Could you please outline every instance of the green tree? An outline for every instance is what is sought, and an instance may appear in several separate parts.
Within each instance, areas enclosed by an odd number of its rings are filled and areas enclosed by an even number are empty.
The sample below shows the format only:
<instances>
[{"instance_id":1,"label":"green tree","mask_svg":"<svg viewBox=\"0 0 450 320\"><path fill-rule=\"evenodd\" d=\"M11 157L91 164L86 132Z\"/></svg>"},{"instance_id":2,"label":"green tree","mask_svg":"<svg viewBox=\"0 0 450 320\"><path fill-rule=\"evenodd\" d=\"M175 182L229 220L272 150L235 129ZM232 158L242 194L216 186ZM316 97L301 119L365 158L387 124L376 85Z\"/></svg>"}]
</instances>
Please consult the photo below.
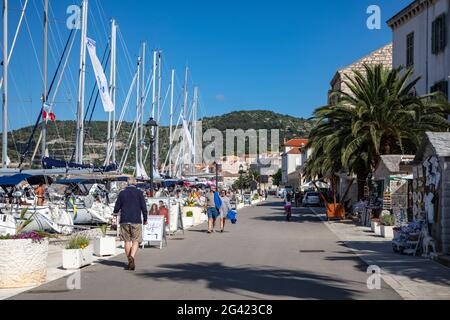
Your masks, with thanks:
<instances>
[{"instance_id":1,"label":"green tree","mask_svg":"<svg viewBox=\"0 0 450 320\"><path fill-rule=\"evenodd\" d=\"M282 179L282 169L279 169L276 174L272 176L273 182L274 185L279 186L280 186Z\"/></svg>"},{"instance_id":2,"label":"green tree","mask_svg":"<svg viewBox=\"0 0 450 320\"><path fill-rule=\"evenodd\" d=\"M306 175L311 178L318 177L326 177L333 178L335 173L345 169L357 175L359 187L359 197L363 195L364 182L370 172L372 172L380 160L380 156L386 154L414 154L427 131L448 131L450 127L446 117L450 111L448 102L442 94L436 93L420 97L415 96L411 92L421 78L411 80L412 70L400 68L392 70L385 68L381 65L364 65L365 72L354 71L355 77L346 76L346 85L350 88L351 94L341 91L334 91L331 97L336 97L338 102L334 105L330 105L317 109L314 114L315 125L310 134L310 141L308 147L314 150L306 166Z\"/></svg>"}]
</instances>

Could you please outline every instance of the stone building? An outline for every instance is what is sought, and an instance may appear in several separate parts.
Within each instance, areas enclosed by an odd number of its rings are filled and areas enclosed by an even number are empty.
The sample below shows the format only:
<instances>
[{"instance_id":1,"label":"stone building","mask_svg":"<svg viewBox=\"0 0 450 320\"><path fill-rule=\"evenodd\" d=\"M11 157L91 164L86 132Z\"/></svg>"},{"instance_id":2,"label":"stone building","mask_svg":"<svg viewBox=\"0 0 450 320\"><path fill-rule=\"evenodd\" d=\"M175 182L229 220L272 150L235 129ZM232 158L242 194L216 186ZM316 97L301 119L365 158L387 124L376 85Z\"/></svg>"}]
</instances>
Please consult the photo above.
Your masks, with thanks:
<instances>
[{"instance_id":1,"label":"stone building","mask_svg":"<svg viewBox=\"0 0 450 320\"><path fill-rule=\"evenodd\" d=\"M434 133L428 132L424 141L415 158L414 179L414 213L416 218L426 220L431 227L430 233L437 243L438 251L446 255L450 255L450 133Z\"/></svg>"},{"instance_id":2,"label":"stone building","mask_svg":"<svg viewBox=\"0 0 450 320\"><path fill-rule=\"evenodd\" d=\"M355 62L337 71L331 82L331 89L329 92L329 104L333 104L336 103L336 98L331 98L331 93L335 90L339 90L349 94L351 93L350 90L346 84L347 77L353 77L355 69L357 71L364 72L364 64L373 65L377 64L381 64L387 68L392 68L392 52L393 48L392 44L388 44Z\"/></svg>"}]
</instances>

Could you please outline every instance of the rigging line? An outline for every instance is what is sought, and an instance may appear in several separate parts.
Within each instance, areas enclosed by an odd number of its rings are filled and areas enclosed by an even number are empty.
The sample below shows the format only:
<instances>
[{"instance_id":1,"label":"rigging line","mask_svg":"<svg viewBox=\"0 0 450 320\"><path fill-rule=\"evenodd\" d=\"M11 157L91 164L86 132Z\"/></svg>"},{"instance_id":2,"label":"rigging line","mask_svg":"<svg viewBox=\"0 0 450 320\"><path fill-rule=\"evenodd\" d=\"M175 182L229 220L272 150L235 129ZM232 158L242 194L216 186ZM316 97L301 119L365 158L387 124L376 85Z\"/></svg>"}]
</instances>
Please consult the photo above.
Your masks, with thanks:
<instances>
[{"instance_id":1,"label":"rigging line","mask_svg":"<svg viewBox=\"0 0 450 320\"><path fill-rule=\"evenodd\" d=\"M65 61L61 72L55 89L53 93L53 96L50 103L50 110L52 110L54 105L55 105L56 96L59 90L62 79L65 73L65 71L67 67L68 61L70 57L74 43L76 38L77 30L75 29L70 46L69 50L66 55ZM63 152L64 159L66 159L65 147L63 142L62 141L61 145ZM36 145L36 148L40 145L42 137L42 132L41 132ZM56 131L57 131L58 138L61 138L60 132L58 127L55 122ZM37 150L36 149L30 162L34 162L34 157L37 152ZM66 136L64 133L63 140L63 141L67 141ZM49 94L50 96L51 89L50 87ZM48 119L46 119L46 123L48 123ZM65 132L64 130L63 133Z\"/></svg>"},{"instance_id":2,"label":"rigging line","mask_svg":"<svg viewBox=\"0 0 450 320\"><path fill-rule=\"evenodd\" d=\"M103 9L102 5L100 1L101 0L97 0L95 1L98 9L98 13L100 16L99 22L100 21L102 21L102 17L101 17L103 14L103 21L107 21L109 20L104 10ZM104 24L100 23L100 24L103 28L104 33L105 35L109 35L109 30L108 32Z\"/></svg>"},{"instance_id":3,"label":"rigging line","mask_svg":"<svg viewBox=\"0 0 450 320\"><path fill-rule=\"evenodd\" d=\"M19 32L20 31L23 20L27 6L28 2L28 0L25 0L25 4L22 7L21 17L20 17L13 40L8 57L8 63L9 65L15 47ZM3 84L3 75L0 81L0 89L2 88ZM22 1L20 1L20 2L22 6Z\"/></svg>"},{"instance_id":4,"label":"rigging line","mask_svg":"<svg viewBox=\"0 0 450 320\"><path fill-rule=\"evenodd\" d=\"M119 37L118 37L120 41L122 49L125 55L126 60L127 59L129 71L131 76L133 75L133 69L134 68L130 67L134 65L133 60L131 57L130 51L129 50L126 44L122 34L120 26L119 25L117 29L118 33Z\"/></svg>"},{"instance_id":5,"label":"rigging line","mask_svg":"<svg viewBox=\"0 0 450 320\"><path fill-rule=\"evenodd\" d=\"M113 139L117 139L118 136L120 132L125 114L126 110L128 109L129 103L137 77L137 72L136 70L135 76L130 87L127 97L123 106L122 109L120 117L116 130L115 135L113 138ZM112 153L112 150L110 150L109 153ZM110 156L110 154L108 154L108 159Z\"/></svg>"},{"instance_id":6,"label":"rigging line","mask_svg":"<svg viewBox=\"0 0 450 320\"><path fill-rule=\"evenodd\" d=\"M35 58L40 72L39 72L41 79L41 81L43 81L43 77L41 64L39 59L38 56L35 44L34 43L33 37L32 37L30 28L27 17L27 15L25 12L24 18L27 29L31 42L34 53Z\"/></svg>"},{"instance_id":7,"label":"rigging line","mask_svg":"<svg viewBox=\"0 0 450 320\"><path fill-rule=\"evenodd\" d=\"M30 147L35 134L41 120L44 109L44 105L42 105L34 127L31 135L28 141L27 147L26 148L24 152L22 153L20 161L19 168L22 166L25 159L29 152ZM55 79L57 75L61 66L61 63L59 63L54 75ZM67 45L61 57L61 61L63 60L66 53L67 47ZM69 40L72 35L73 35L72 31L69 35ZM50 92L49 90L47 93L47 97L49 96Z\"/></svg>"},{"instance_id":8,"label":"rigging line","mask_svg":"<svg viewBox=\"0 0 450 320\"><path fill-rule=\"evenodd\" d=\"M68 72L68 82L71 83L66 86L66 89L71 100L72 101L76 101L72 92L75 92L77 87L75 79L73 73L73 72L69 67ZM60 31L58 27L56 27L57 34L59 42L63 45L63 42L62 37ZM50 2L49 4L49 14L54 16L53 8ZM69 105L71 110L74 115L75 111L73 103ZM52 24L49 23L50 32L53 33ZM78 30L75 30L75 32L74 39L78 31ZM69 54L70 56L71 51L71 49ZM72 89L71 87L72 84Z\"/></svg>"}]
</instances>

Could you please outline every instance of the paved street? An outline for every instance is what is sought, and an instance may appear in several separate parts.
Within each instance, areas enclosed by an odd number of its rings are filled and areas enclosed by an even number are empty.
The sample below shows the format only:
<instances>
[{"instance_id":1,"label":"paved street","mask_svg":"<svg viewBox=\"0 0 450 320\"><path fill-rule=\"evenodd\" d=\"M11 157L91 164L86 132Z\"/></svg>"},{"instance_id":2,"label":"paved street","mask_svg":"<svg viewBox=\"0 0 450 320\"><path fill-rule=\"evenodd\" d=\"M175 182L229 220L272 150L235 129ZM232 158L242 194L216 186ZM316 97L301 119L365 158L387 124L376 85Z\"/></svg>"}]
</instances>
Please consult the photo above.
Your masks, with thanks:
<instances>
[{"instance_id":1,"label":"paved street","mask_svg":"<svg viewBox=\"0 0 450 320\"><path fill-rule=\"evenodd\" d=\"M184 240L170 240L168 247L163 250L149 249L140 252L137 261L137 272L124 271L124 267L126 259L123 255L82 270L81 279L81 290L66 291L66 279L61 279L15 297L16 299L129 299L205 300L216 299L231 300L254 299L400 299L399 295L383 281L381 290L368 290L366 284L367 276L367 265L338 239L314 212L319 210L303 209L296 211L292 222L286 222L281 202L275 201L240 210L238 225L229 225L227 233L207 235L205 225L185 232Z\"/></svg>"}]
</instances>

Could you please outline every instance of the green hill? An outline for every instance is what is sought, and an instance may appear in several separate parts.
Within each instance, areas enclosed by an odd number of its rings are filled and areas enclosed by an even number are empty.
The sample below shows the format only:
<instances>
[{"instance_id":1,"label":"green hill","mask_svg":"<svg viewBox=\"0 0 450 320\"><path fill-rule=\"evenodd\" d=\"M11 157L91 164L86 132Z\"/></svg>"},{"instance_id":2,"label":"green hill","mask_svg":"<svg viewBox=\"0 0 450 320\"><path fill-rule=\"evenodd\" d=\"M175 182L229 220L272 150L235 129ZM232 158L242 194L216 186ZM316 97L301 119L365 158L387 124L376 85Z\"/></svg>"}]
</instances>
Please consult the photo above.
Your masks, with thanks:
<instances>
[{"instance_id":1,"label":"green hill","mask_svg":"<svg viewBox=\"0 0 450 320\"><path fill-rule=\"evenodd\" d=\"M203 125L203 131L214 128L224 132L227 129L241 129L245 130L252 129L269 129L280 129L280 143L285 139L297 137L307 137L312 127L312 123L307 120L263 110L256 111L239 111L219 116L202 119ZM61 121L48 124L48 147L50 156L59 159L69 161L74 151L75 145L76 125L75 121ZM90 125L86 124L85 156L96 164L102 164L106 151L107 129L107 121L93 121ZM14 163L18 162L20 155L25 149L32 131L32 126L10 132L8 143L10 160ZM124 122L117 140L117 158L120 160L128 142L132 124ZM169 145L169 127L160 127L160 133L161 159L165 159ZM36 145L40 132L39 128L31 144L30 153L27 159L28 163ZM127 162L131 167L134 163L135 148L131 147ZM38 148L36 159L40 159L40 152ZM39 167L39 162L35 161L34 165Z\"/></svg>"}]
</instances>

